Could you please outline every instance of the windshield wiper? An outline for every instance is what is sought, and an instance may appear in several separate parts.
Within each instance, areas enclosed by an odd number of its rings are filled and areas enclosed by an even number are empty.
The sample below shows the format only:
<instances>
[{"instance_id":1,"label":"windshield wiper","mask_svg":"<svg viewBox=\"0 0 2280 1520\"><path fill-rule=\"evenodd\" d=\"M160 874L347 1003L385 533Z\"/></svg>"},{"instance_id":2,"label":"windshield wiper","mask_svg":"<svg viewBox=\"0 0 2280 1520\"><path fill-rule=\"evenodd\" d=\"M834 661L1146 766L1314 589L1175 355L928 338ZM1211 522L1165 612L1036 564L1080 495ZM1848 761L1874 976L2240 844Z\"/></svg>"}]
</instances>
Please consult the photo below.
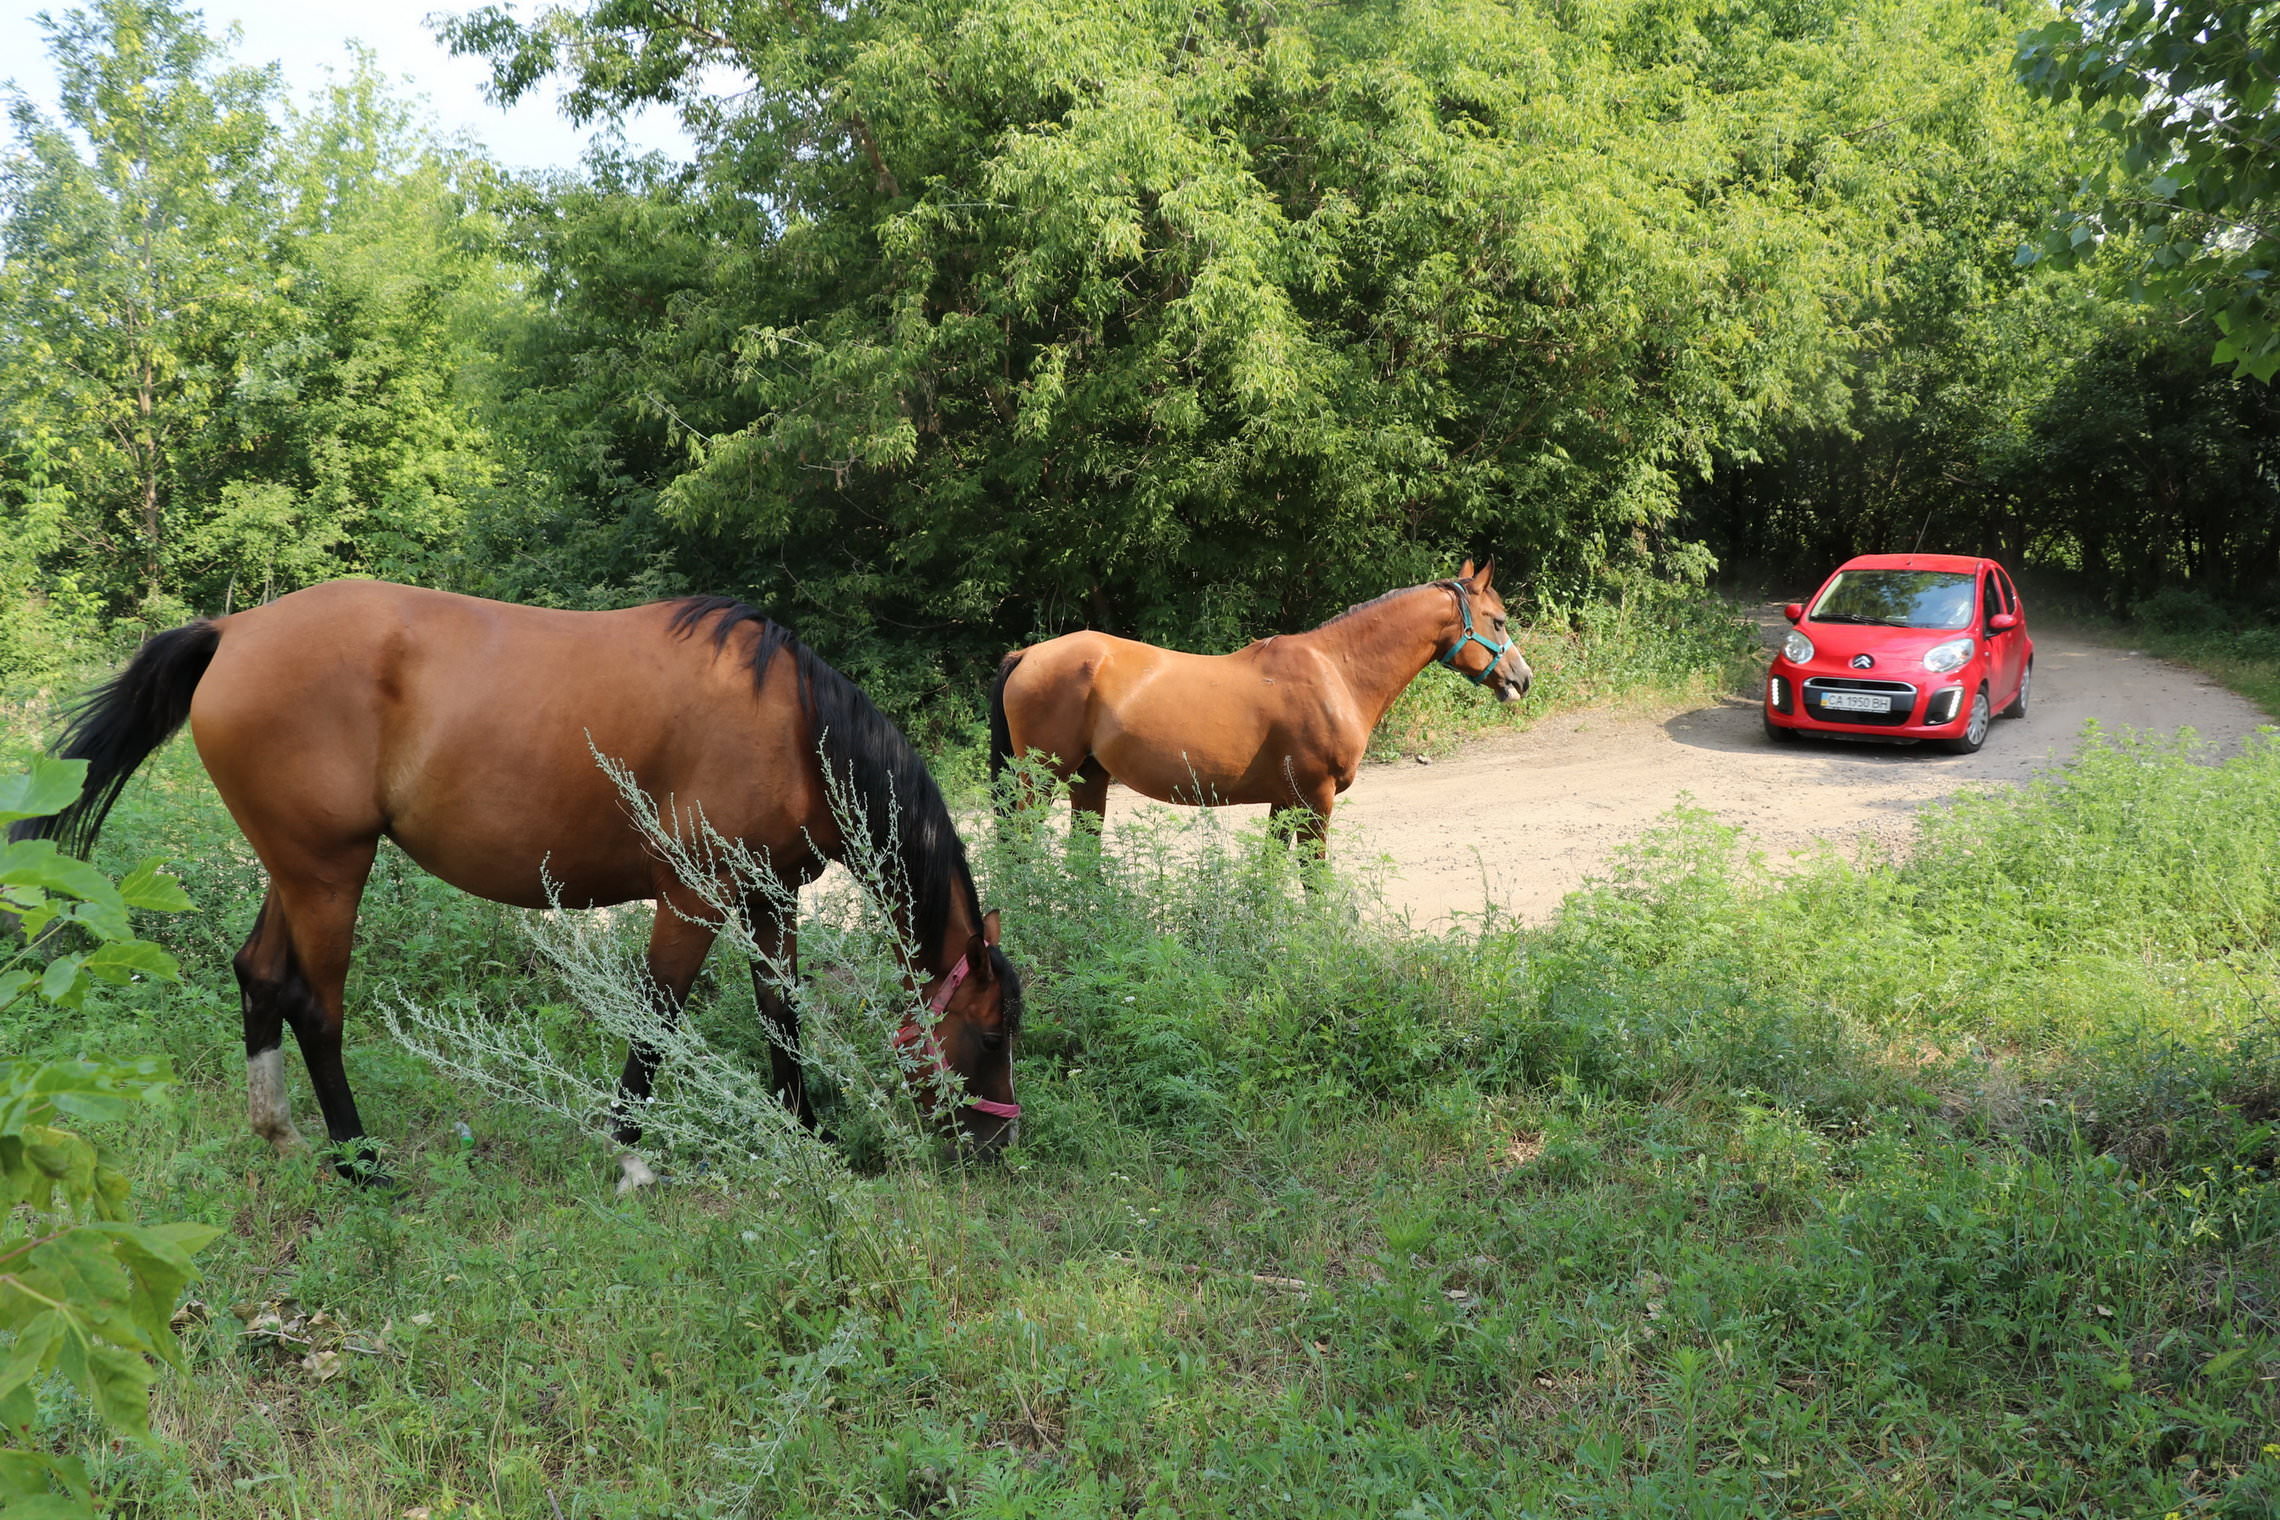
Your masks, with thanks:
<instances>
[{"instance_id":1,"label":"windshield wiper","mask_svg":"<svg viewBox=\"0 0 2280 1520\"><path fill-rule=\"evenodd\" d=\"M1905 627L1911 625L1886 619L1860 616L1850 614L1821 612L1813 614L1810 620L1825 623L1878 626Z\"/></svg>"}]
</instances>

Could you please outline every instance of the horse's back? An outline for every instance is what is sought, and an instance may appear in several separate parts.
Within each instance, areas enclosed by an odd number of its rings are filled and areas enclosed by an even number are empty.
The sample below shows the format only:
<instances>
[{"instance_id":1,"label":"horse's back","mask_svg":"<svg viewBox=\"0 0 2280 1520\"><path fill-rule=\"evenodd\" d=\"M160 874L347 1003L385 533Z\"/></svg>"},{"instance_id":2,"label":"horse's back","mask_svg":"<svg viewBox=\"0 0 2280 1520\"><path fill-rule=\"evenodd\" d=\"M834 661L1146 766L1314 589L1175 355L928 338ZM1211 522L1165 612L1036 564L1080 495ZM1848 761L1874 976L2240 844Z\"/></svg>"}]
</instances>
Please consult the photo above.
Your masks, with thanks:
<instances>
[{"instance_id":1,"label":"horse's back","mask_svg":"<svg viewBox=\"0 0 2280 1520\"><path fill-rule=\"evenodd\" d=\"M1165 800L1282 801L1289 788L1281 773L1297 758L1314 767L1336 744L1323 719L1327 669L1298 639L1266 639L1227 655L1198 655L1086 630L1031 647L1007 679L1004 700L1016 753L1039 749L1074 767L1092 757L1117 779L1141 793Z\"/></svg>"},{"instance_id":2,"label":"horse's back","mask_svg":"<svg viewBox=\"0 0 2280 1520\"><path fill-rule=\"evenodd\" d=\"M629 766L646 791L702 805L716 825L733 834L768 833L770 798L808 789L794 724L759 722L761 695L745 662L717 655L708 631L675 637L670 603L601 613L532 608L380 582L332 582L222 620L216 657L193 702L191 722L202 759L258 851L390 835L434 874L485 897L526 904L543 900L539 865L574 899L611 900L650 895L655 871L594 752Z\"/></svg>"}]
</instances>

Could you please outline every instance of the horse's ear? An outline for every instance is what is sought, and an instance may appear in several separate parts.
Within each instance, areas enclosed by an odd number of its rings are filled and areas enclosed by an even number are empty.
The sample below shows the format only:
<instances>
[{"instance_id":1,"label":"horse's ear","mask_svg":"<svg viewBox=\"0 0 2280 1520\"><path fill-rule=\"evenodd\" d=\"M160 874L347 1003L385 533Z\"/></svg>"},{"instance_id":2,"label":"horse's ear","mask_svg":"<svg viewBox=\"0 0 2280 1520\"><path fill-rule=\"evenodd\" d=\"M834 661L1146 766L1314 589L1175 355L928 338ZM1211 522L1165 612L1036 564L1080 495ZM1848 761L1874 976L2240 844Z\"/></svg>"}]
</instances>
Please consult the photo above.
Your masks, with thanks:
<instances>
[{"instance_id":1,"label":"horse's ear","mask_svg":"<svg viewBox=\"0 0 2280 1520\"><path fill-rule=\"evenodd\" d=\"M1493 557L1481 563L1477 575L1470 576L1475 592L1483 592L1489 590L1493 571Z\"/></svg>"},{"instance_id":2,"label":"horse's ear","mask_svg":"<svg viewBox=\"0 0 2280 1520\"><path fill-rule=\"evenodd\" d=\"M990 951L999 943L999 918L996 909L984 915L980 932L971 935L965 952L968 972L979 985L987 985L995 979L995 970Z\"/></svg>"},{"instance_id":3,"label":"horse's ear","mask_svg":"<svg viewBox=\"0 0 2280 1520\"><path fill-rule=\"evenodd\" d=\"M1463 562L1456 578L1469 582L1473 579L1475 569L1474 561L1468 556Z\"/></svg>"}]
</instances>

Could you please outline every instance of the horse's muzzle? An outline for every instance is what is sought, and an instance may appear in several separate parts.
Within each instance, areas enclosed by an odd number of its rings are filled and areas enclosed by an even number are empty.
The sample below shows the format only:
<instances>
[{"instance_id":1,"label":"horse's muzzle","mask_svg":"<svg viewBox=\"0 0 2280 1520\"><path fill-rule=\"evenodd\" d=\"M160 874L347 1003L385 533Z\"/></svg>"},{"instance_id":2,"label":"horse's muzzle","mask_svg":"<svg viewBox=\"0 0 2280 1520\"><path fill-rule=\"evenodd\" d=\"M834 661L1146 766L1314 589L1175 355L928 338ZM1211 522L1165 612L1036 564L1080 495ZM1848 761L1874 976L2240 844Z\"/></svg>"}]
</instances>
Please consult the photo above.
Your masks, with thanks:
<instances>
[{"instance_id":1,"label":"horse's muzzle","mask_svg":"<svg viewBox=\"0 0 2280 1520\"><path fill-rule=\"evenodd\" d=\"M976 1112L971 1109L962 1109L958 1117L958 1127L963 1137L980 1157L997 1160L1018 1138L1019 1118L1001 1118Z\"/></svg>"}]
</instances>

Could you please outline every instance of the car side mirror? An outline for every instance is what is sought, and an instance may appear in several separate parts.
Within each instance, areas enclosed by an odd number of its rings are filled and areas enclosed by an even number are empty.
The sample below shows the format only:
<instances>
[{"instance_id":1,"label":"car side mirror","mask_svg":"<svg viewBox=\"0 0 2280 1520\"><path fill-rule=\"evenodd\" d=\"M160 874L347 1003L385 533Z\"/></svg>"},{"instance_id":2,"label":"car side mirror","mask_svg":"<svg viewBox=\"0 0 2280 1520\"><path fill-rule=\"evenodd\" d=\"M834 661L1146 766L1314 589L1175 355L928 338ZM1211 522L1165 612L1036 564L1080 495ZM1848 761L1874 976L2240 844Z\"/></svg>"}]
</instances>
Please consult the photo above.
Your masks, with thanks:
<instances>
[{"instance_id":1,"label":"car side mirror","mask_svg":"<svg viewBox=\"0 0 2280 1520\"><path fill-rule=\"evenodd\" d=\"M1994 615L1989 621L1990 631L2001 632L2017 628L2019 620L2015 614L2005 612Z\"/></svg>"},{"instance_id":2,"label":"car side mirror","mask_svg":"<svg viewBox=\"0 0 2280 1520\"><path fill-rule=\"evenodd\" d=\"M1783 609L1783 614L1788 621L1793 624L1797 623L1801 620L1803 613L1802 603L1792 602L1786 604Z\"/></svg>"}]
</instances>

